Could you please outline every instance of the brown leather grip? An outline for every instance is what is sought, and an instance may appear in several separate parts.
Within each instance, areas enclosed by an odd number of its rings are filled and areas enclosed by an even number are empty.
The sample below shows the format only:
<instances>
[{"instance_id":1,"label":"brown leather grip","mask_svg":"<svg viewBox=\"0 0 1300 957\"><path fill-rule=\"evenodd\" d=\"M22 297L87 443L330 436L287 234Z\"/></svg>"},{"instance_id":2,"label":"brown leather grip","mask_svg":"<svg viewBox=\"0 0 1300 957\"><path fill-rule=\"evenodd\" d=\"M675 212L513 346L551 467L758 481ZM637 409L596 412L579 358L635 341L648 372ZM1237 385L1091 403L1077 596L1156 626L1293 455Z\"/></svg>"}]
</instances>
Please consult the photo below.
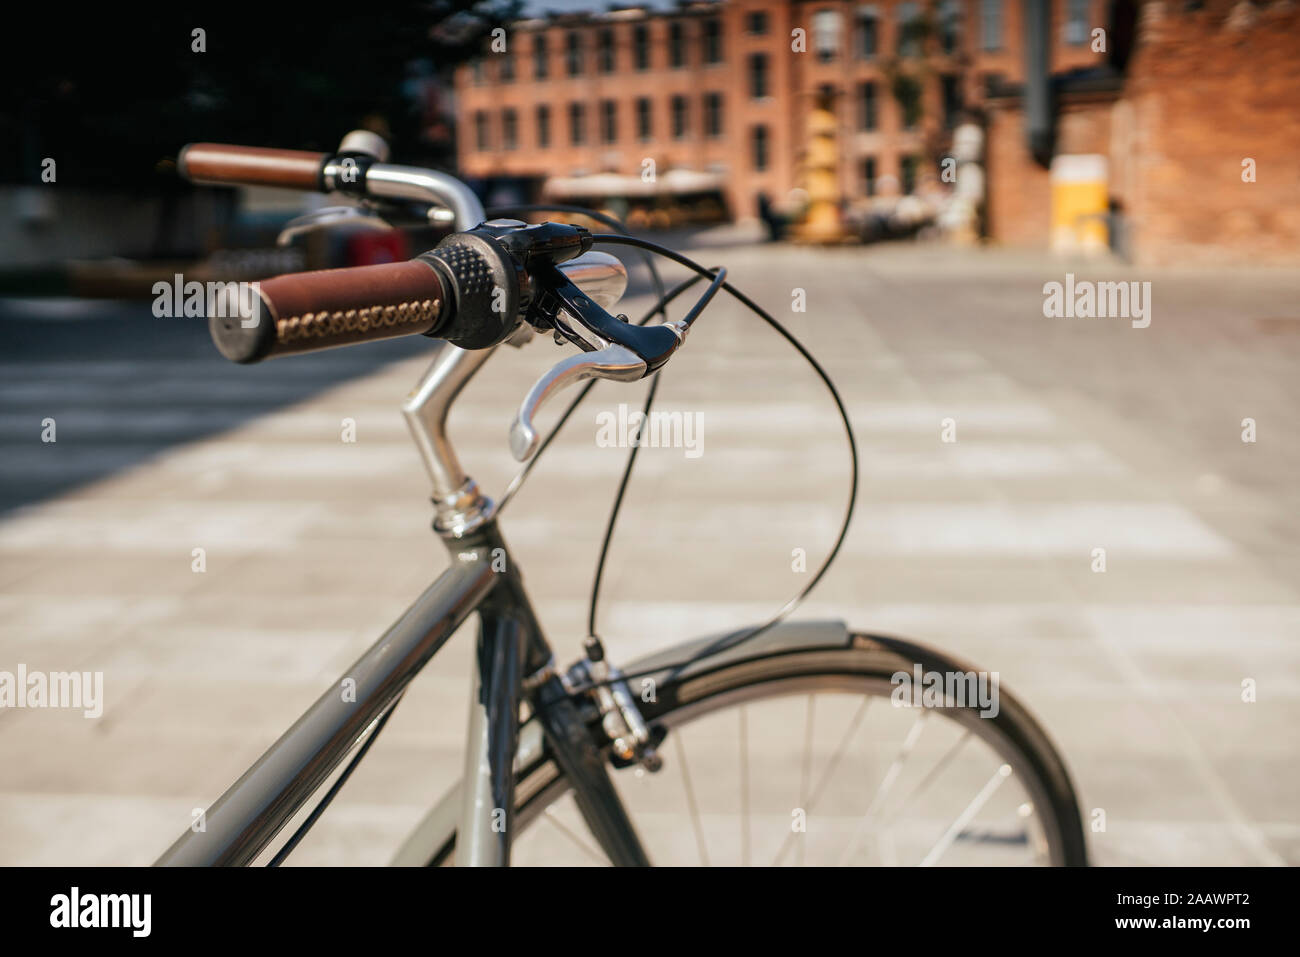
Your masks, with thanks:
<instances>
[{"instance_id":1,"label":"brown leather grip","mask_svg":"<svg viewBox=\"0 0 1300 957\"><path fill-rule=\"evenodd\" d=\"M261 311L258 317L210 317L210 331L221 353L234 361L246 363L277 356L433 331L445 316L447 299L439 272L430 263L417 259L404 262L290 274L262 281L259 285Z\"/></svg>"},{"instance_id":2,"label":"brown leather grip","mask_svg":"<svg viewBox=\"0 0 1300 957\"><path fill-rule=\"evenodd\" d=\"M178 156L177 165L182 176L196 183L259 185L308 190L321 190L321 172L328 154L314 152L206 143L193 143L183 148Z\"/></svg>"}]
</instances>

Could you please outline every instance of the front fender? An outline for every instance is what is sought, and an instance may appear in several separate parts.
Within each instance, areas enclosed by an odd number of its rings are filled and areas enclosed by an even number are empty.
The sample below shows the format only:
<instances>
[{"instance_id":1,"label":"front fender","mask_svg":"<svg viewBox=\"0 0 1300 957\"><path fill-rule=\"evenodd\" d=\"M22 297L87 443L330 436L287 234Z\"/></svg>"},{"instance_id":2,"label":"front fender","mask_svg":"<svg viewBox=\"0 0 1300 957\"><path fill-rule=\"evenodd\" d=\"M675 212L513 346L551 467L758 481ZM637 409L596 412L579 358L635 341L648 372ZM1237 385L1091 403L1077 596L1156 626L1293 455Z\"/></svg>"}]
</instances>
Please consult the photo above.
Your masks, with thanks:
<instances>
[{"instance_id":1,"label":"front fender","mask_svg":"<svg viewBox=\"0 0 1300 957\"><path fill-rule=\"evenodd\" d=\"M714 669L748 659L813 649L843 649L851 646L851 636L848 627L839 620L781 622L741 644L680 669L675 678L685 680ZM461 783L457 783L448 789L412 832L390 862L392 866L424 866L453 838L461 810ZM726 632L687 640L621 666L626 674L639 674L658 682L669 680L674 664L691 659L737 632ZM529 720L521 727L515 769L527 768L543 755L545 743L539 722Z\"/></svg>"}]
</instances>

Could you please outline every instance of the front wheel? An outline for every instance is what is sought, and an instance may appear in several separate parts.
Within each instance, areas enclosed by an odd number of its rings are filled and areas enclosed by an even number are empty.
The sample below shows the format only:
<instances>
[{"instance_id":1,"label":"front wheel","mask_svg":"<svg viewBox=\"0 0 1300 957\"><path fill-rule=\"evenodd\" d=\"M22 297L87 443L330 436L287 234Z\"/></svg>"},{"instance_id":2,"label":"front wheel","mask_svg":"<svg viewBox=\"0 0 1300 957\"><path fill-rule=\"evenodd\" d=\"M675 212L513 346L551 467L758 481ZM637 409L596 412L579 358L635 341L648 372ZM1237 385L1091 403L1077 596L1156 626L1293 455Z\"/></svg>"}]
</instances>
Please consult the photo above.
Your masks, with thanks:
<instances>
[{"instance_id":1,"label":"front wheel","mask_svg":"<svg viewBox=\"0 0 1300 957\"><path fill-rule=\"evenodd\" d=\"M611 773L652 863L664 865L1085 865L1086 849L1077 801L1064 763L1030 713L994 680L939 652L909 642L842 631L838 642L805 641L703 664L642 694L642 714L668 732L659 750L664 766L652 774L638 767ZM582 823L565 778L543 750L518 768L516 832L511 859L518 865L608 863ZM453 834L438 845L428 864L454 863Z\"/></svg>"}]
</instances>

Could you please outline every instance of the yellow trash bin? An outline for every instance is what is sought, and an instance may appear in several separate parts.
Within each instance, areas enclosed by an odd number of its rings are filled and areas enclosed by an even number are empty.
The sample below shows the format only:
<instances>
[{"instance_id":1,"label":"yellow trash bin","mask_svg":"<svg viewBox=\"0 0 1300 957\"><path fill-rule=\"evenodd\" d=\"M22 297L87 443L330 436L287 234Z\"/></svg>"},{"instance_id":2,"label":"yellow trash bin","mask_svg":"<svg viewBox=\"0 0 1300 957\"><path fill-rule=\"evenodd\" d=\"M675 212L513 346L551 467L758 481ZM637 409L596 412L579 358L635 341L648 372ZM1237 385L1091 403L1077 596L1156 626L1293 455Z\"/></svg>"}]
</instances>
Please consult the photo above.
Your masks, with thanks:
<instances>
[{"instance_id":1,"label":"yellow trash bin","mask_svg":"<svg viewBox=\"0 0 1300 957\"><path fill-rule=\"evenodd\" d=\"M1055 253L1098 253L1108 250L1108 179L1107 158L1099 154L1074 154L1054 156L1050 170L1051 196L1051 247Z\"/></svg>"}]
</instances>

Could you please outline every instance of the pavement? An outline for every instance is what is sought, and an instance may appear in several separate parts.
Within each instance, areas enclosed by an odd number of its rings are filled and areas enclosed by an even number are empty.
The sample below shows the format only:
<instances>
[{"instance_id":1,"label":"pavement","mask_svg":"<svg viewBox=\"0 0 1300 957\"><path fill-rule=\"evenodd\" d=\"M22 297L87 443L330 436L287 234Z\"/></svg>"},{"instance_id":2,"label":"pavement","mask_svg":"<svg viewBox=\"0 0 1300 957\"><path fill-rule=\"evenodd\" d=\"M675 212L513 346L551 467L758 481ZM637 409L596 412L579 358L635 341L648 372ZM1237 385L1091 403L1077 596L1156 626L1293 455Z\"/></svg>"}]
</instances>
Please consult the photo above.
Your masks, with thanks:
<instances>
[{"instance_id":1,"label":"pavement","mask_svg":"<svg viewBox=\"0 0 1300 957\"><path fill-rule=\"evenodd\" d=\"M862 468L856 519L840 560L800 615L842 617L859 629L912 636L995 671L1052 733L1079 788L1094 860L1103 864L1300 864L1300 451L1300 311L1295 273L1259 270L1183 271L1062 263L1029 254L913 246L823 249L710 242L699 253L791 327L840 386L858 438ZM106 705L98 720L55 709L0 710L0 864L148 864L352 662L448 562L428 527L427 483L397 407L423 366L427 343L405 341L235 368L215 357L199 324L151 318L147 304L46 311L8 302L0 311L0 669L103 671ZM832 541L847 491L846 456L832 407L817 380L761 322L720 298L667 369L659 407L701 416L702 455L680 448L644 449L610 560L600 626L615 661L766 616L804 583L790 556L803 548L813 568ZM473 638L466 630L418 678L370 755L295 856L305 863L380 863L459 772ZM501 519L549 637L565 661L578 654L594 558L625 451L599 444L597 413L640 402L643 386L604 384ZM541 340L522 350L504 349L469 387L451 422L462 461L491 495L513 475L505 428L528 386L560 353ZM1151 281L1152 323L1043 317L1043 283L1075 278ZM41 442L44 418L56 420L57 442Z\"/></svg>"}]
</instances>

